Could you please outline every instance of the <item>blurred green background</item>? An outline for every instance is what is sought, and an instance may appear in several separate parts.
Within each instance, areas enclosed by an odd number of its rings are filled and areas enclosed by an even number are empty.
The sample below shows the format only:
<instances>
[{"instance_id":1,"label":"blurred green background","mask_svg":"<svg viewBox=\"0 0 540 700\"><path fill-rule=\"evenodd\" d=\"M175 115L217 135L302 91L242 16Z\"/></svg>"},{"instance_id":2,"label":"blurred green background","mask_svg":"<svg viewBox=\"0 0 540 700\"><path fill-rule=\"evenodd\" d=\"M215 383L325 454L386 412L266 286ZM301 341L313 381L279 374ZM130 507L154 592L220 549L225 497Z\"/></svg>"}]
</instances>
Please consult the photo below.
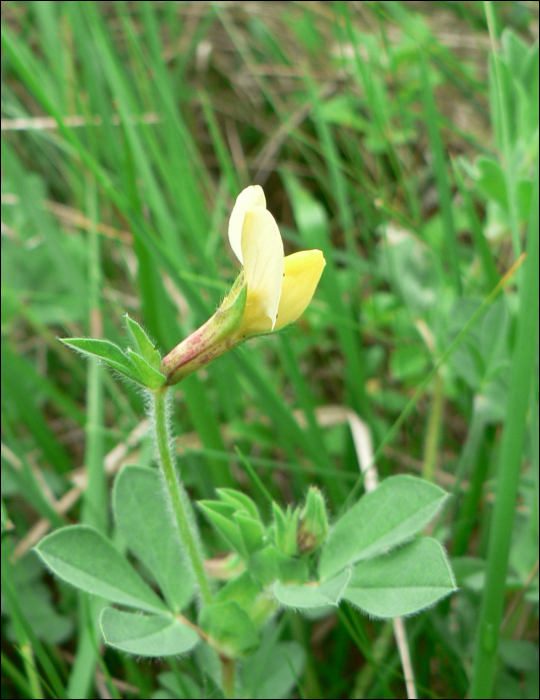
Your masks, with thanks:
<instances>
[{"instance_id":1,"label":"blurred green background","mask_svg":"<svg viewBox=\"0 0 540 700\"><path fill-rule=\"evenodd\" d=\"M301 502L310 483L321 485L334 516L345 504L359 478L359 463L348 421L354 411L370 429L379 475L419 473L453 493L433 532L451 555L460 593L406 623L419 697L465 697L472 676L492 673L474 641L477 629L500 627L501 610L488 603L479 620L480 600L504 600L493 697L538 698L538 2L45 2L2 2L2 697L205 697L217 691L197 660L179 659L151 665L99 648L85 604L72 589L44 574L31 548L49 528L80 520L115 534L109 515L108 479L124 462L151 464L154 450L144 435L143 397L99 366L86 363L57 341L57 336L101 336L125 345L124 313L140 321L165 353L210 316L238 273L227 239L227 222L235 197L247 184L261 184L284 238L286 254L304 248L322 248L328 263L313 302L300 320L280 334L241 346L177 387L171 414L184 478L194 498L212 498L216 485L242 488L267 509L244 464L247 459L278 503ZM337 614L310 623L290 611L279 618L276 634L304 645L307 653L289 683L275 686L270 697L404 697L403 675L389 622L370 620L344 605ZM209 556L218 556L222 544L208 528ZM503 293L492 293L509 270Z\"/></svg>"}]
</instances>

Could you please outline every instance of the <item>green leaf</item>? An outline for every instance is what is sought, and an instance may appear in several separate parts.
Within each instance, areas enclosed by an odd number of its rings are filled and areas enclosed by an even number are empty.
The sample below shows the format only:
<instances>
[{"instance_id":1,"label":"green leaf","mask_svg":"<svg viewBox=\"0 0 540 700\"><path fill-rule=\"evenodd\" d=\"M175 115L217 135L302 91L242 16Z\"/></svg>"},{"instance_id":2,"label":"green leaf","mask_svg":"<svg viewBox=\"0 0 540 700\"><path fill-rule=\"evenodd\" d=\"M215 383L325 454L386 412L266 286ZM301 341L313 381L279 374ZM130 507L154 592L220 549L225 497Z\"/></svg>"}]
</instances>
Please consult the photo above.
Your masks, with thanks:
<instances>
[{"instance_id":1,"label":"green leaf","mask_svg":"<svg viewBox=\"0 0 540 700\"><path fill-rule=\"evenodd\" d=\"M228 518L234 514L235 508L226 504L208 500L206 501L199 501L198 505L205 515L215 528L223 537L229 545L233 549L244 558L247 558L247 552L237 524Z\"/></svg>"},{"instance_id":2,"label":"green leaf","mask_svg":"<svg viewBox=\"0 0 540 700\"><path fill-rule=\"evenodd\" d=\"M143 383L142 378L134 364L118 346L111 342L106 340L79 338L71 338L69 339L60 339L61 342L86 355L97 357L114 369L129 378L138 383Z\"/></svg>"},{"instance_id":3,"label":"green leaf","mask_svg":"<svg viewBox=\"0 0 540 700\"><path fill-rule=\"evenodd\" d=\"M393 548L411 538L425 526L434 516L447 496L444 491L437 486L421 479L406 475L386 478L376 489L365 495L334 525L323 548L319 565L319 571L321 579L330 577L345 567Z\"/></svg>"},{"instance_id":4,"label":"green leaf","mask_svg":"<svg viewBox=\"0 0 540 700\"><path fill-rule=\"evenodd\" d=\"M257 506L250 497L243 493L234 489L228 488L215 489L219 497L223 502L235 507L238 510L244 510L254 519L260 519L260 515Z\"/></svg>"},{"instance_id":5,"label":"green leaf","mask_svg":"<svg viewBox=\"0 0 540 700\"><path fill-rule=\"evenodd\" d=\"M387 277L401 297L412 314L423 317L440 304L442 279L440 264L432 250L410 233L401 231L396 235L390 225L386 230L386 238L388 242L384 249L385 258L383 263L387 269Z\"/></svg>"},{"instance_id":6,"label":"green leaf","mask_svg":"<svg viewBox=\"0 0 540 700\"><path fill-rule=\"evenodd\" d=\"M278 560L279 570L278 579L283 583L302 584L307 580L309 572L306 562L304 560L286 556L278 552L280 556Z\"/></svg>"},{"instance_id":7,"label":"green leaf","mask_svg":"<svg viewBox=\"0 0 540 700\"><path fill-rule=\"evenodd\" d=\"M201 610L199 624L211 637L219 643L222 652L235 656L250 652L258 645L259 635L257 630L246 612L234 600L205 607Z\"/></svg>"},{"instance_id":8,"label":"green leaf","mask_svg":"<svg viewBox=\"0 0 540 700\"><path fill-rule=\"evenodd\" d=\"M241 512L235 512L233 517L238 526L245 548L250 555L263 547L264 541L264 528L260 521L253 518Z\"/></svg>"},{"instance_id":9,"label":"green leaf","mask_svg":"<svg viewBox=\"0 0 540 700\"><path fill-rule=\"evenodd\" d=\"M250 607L262 590L260 585L256 582L248 571L244 571L226 583L215 596L215 603L221 603L231 601L237 602L242 608L247 609Z\"/></svg>"},{"instance_id":10,"label":"green leaf","mask_svg":"<svg viewBox=\"0 0 540 700\"><path fill-rule=\"evenodd\" d=\"M343 94L325 101L320 107L320 113L322 118L329 123L338 124L362 131L368 131L372 128L370 123L354 110L355 101L351 100L349 95Z\"/></svg>"},{"instance_id":11,"label":"green leaf","mask_svg":"<svg viewBox=\"0 0 540 700\"><path fill-rule=\"evenodd\" d=\"M109 645L127 653L148 657L156 657L183 654L194 648L200 640L195 631L183 623L168 616L142 615L134 613L120 611L112 608L105 608L100 617L100 625L105 642Z\"/></svg>"},{"instance_id":12,"label":"green leaf","mask_svg":"<svg viewBox=\"0 0 540 700\"><path fill-rule=\"evenodd\" d=\"M478 169L478 186L489 199L493 199L499 203L508 212L508 196L506 187L506 183L503 171L499 162L490 158L482 157L477 160L476 164Z\"/></svg>"},{"instance_id":13,"label":"green leaf","mask_svg":"<svg viewBox=\"0 0 540 700\"><path fill-rule=\"evenodd\" d=\"M203 689L196 683L188 673L183 673L176 667L174 672L168 671L159 673L157 678L162 688L153 692L151 696L152 700L175 700L178 698L204 698ZM198 652L204 646L199 646L196 651ZM216 657L217 664L219 670L219 661Z\"/></svg>"},{"instance_id":14,"label":"green leaf","mask_svg":"<svg viewBox=\"0 0 540 700\"><path fill-rule=\"evenodd\" d=\"M424 350L420 344L412 345L398 345L392 353L390 359L390 370L394 378L403 381L416 377L422 377L426 374L428 365L428 359Z\"/></svg>"},{"instance_id":15,"label":"green leaf","mask_svg":"<svg viewBox=\"0 0 540 700\"><path fill-rule=\"evenodd\" d=\"M278 551L272 544L255 553L249 560L248 570L264 587L279 580L285 583L289 583L302 584L307 580L308 574L307 564L302 560L287 556Z\"/></svg>"},{"instance_id":16,"label":"green leaf","mask_svg":"<svg viewBox=\"0 0 540 700\"><path fill-rule=\"evenodd\" d=\"M35 548L40 557L53 573L78 588L116 603L146 611L162 613L167 610L165 604L140 577L109 540L92 528L84 525L76 525L60 529L44 538Z\"/></svg>"},{"instance_id":17,"label":"green leaf","mask_svg":"<svg viewBox=\"0 0 540 700\"><path fill-rule=\"evenodd\" d=\"M455 349L450 358L449 362L453 370L475 391L479 391L485 374L485 367L481 352L482 335L480 323L471 328L464 342ZM452 342L481 306L480 300L472 297L458 299L452 304L449 315L447 345Z\"/></svg>"},{"instance_id":18,"label":"green leaf","mask_svg":"<svg viewBox=\"0 0 540 700\"><path fill-rule=\"evenodd\" d=\"M13 577L12 582L17 591L18 603L24 614L26 620L37 638L49 644L56 645L65 643L73 634L74 621L71 616L59 614L52 603L52 590L42 580L43 567L37 556L29 554L20 559L16 559L9 575ZM9 640L13 642L17 641L16 622L12 616L6 627L6 632Z\"/></svg>"},{"instance_id":19,"label":"green leaf","mask_svg":"<svg viewBox=\"0 0 540 700\"><path fill-rule=\"evenodd\" d=\"M125 318L128 331L131 336L134 343L135 347L143 358L156 370L159 371L161 364L161 359L160 354L142 327L135 321L126 314Z\"/></svg>"},{"instance_id":20,"label":"green leaf","mask_svg":"<svg viewBox=\"0 0 540 700\"><path fill-rule=\"evenodd\" d=\"M136 353L129 347L126 353L136 367L144 385L151 389L156 389L164 385L167 378L154 368L142 357Z\"/></svg>"},{"instance_id":21,"label":"green leaf","mask_svg":"<svg viewBox=\"0 0 540 700\"><path fill-rule=\"evenodd\" d=\"M284 555L277 551L272 544L252 555L249 561L248 568L250 572L262 586L266 586L274 582L279 579L280 572L280 568L279 564Z\"/></svg>"},{"instance_id":22,"label":"green leaf","mask_svg":"<svg viewBox=\"0 0 540 700\"><path fill-rule=\"evenodd\" d=\"M538 646L528 641L508 638L499 638L498 653L504 662L510 667L520 671L533 670L538 670Z\"/></svg>"},{"instance_id":23,"label":"green leaf","mask_svg":"<svg viewBox=\"0 0 540 700\"><path fill-rule=\"evenodd\" d=\"M249 571L245 571L229 581L219 590L214 599L214 603L222 603L232 601L236 602L241 608L245 610L256 627L261 627L277 609L278 605L274 599L268 595L266 591L263 592L261 585L252 577Z\"/></svg>"},{"instance_id":24,"label":"green leaf","mask_svg":"<svg viewBox=\"0 0 540 700\"><path fill-rule=\"evenodd\" d=\"M130 465L122 468L115 481L113 495L113 506L116 523L127 545L140 561L144 563L154 577L172 610L179 613L190 601L194 593L193 578L185 557L163 488L163 483L157 470L145 467Z\"/></svg>"},{"instance_id":25,"label":"green leaf","mask_svg":"<svg viewBox=\"0 0 540 700\"><path fill-rule=\"evenodd\" d=\"M337 606L351 576L351 570L348 568L332 578L320 583L315 584L293 585L285 585L279 581L274 584L273 591L276 598L283 606L299 609L304 609L330 605Z\"/></svg>"},{"instance_id":26,"label":"green leaf","mask_svg":"<svg viewBox=\"0 0 540 700\"><path fill-rule=\"evenodd\" d=\"M476 558L461 556L463 557L451 557L451 565L457 586L461 588L467 588L481 595L485 585L485 578L486 564L485 560L481 560Z\"/></svg>"},{"instance_id":27,"label":"green leaf","mask_svg":"<svg viewBox=\"0 0 540 700\"><path fill-rule=\"evenodd\" d=\"M369 614L381 618L389 618L411 614L433 604L456 589L450 565L442 547L436 540L429 538L421 538L387 555L361 562L354 567L352 576L343 598Z\"/></svg>"},{"instance_id":28,"label":"green leaf","mask_svg":"<svg viewBox=\"0 0 540 700\"><path fill-rule=\"evenodd\" d=\"M292 690L298 680L302 676L306 658L306 653L303 647L296 642L276 642L279 635L276 624L272 619L263 629L261 645L254 654L242 661L242 681L243 691L240 697L251 698L285 698L292 697Z\"/></svg>"}]
</instances>

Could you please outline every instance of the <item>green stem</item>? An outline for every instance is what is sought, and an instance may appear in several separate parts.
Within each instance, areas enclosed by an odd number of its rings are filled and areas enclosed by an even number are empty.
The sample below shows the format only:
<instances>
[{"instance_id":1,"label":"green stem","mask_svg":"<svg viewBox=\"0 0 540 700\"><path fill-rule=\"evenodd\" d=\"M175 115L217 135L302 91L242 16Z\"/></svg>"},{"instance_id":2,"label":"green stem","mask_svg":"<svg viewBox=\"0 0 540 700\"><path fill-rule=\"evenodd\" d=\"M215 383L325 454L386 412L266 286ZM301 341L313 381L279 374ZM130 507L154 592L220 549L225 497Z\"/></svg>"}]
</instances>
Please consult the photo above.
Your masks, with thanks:
<instances>
[{"instance_id":1,"label":"green stem","mask_svg":"<svg viewBox=\"0 0 540 700\"><path fill-rule=\"evenodd\" d=\"M156 439L162 468L171 501L181 540L189 560L200 590L200 594L204 604L211 604L213 597L203 564L201 553L198 544L198 539L194 525L190 520L188 512L188 499L173 464L169 444L166 413L166 395L167 387L163 387L153 392Z\"/></svg>"},{"instance_id":2,"label":"green stem","mask_svg":"<svg viewBox=\"0 0 540 700\"><path fill-rule=\"evenodd\" d=\"M234 689L235 683L235 674L236 664L235 659L224 656L220 658L222 673L222 688L226 699L231 699L235 697Z\"/></svg>"},{"instance_id":3,"label":"green stem","mask_svg":"<svg viewBox=\"0 0 540 700\"><path fill-rule=\"evenodd\" d=\"M422 474L425 479L433 482L433 475L437 465L444 403L444 384L439 372L434 375L433 395L428 420L425 443L424 458L422 470Z\"/></svg>"},{"instance_id":4,"label":"green stem","mask_svg":"<svg viewBox=\"0 0 540 700\"><path fill-rule=\"evenodd\" d=\"M482 492L488 473L490 461L490 444L493 440L494 426L486 426L484 420L475 413L472 420L471 427L463 455L467 460L466 468L470 469L469 486L465 493L453 519L454 523L454 528L452 552L452 556L466 556L469 540L478 520L478 515L481 510L481 500Z\"/></svg>"}]
</instances>

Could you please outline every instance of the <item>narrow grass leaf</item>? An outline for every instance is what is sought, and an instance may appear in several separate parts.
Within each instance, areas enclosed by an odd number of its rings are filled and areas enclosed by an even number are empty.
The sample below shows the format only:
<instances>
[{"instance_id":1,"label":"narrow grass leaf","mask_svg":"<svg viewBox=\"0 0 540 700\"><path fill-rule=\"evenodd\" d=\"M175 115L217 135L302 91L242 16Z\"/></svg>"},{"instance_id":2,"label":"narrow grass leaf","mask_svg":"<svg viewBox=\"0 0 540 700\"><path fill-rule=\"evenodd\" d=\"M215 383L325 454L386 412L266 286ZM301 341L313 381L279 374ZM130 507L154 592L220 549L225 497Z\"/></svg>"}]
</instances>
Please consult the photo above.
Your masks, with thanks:
<instances>
[{"instance_id":1,"label":"narrow grass leaf","mask_svg":"<svg viewBox=\"0 0 540 700\"><path fill-rule=\"evenodd\" d=\"M425 117L433 158L433 164L441 213L446 241L445 247L450 267L450 273L454 283L454 288L459 296L462 292L462 286L459 266L458 243L453 217L450 185L443 147L438 124L438 116L429 79L428 69L424 57L420 54L420 62L423 90Z\"/></svg>"},{"instance_id":2,"label":"narrow grass leaf","mask_svg":"<svg viewBox=\"0 0 540 700\"><path fill-rule=\"evenodd\" d=\"M24 365L6 342L1 342L1 379L3 390L11 399L12 410L16 409L15 413L31 434L35 445L41 449L47 460L60 472L66 472L72 467L71 460L66 450L50 427L40 406L40 402L36 402L31 377L27 377L24 371ZM35 477L30 472L26 472L30 480L34 481ZM38 491L43 490L38 485ZM55 512L55 516L58 522L58 517Z\"/></svg>"},{"instance_id":3,"label":"narrow grass leaf","mask_svg":"<svg viewBox=\"0 0 540 700\"><path fill-rule=\"evenodd\" d=\"M539 220L538 189L539 177L537 156L536 163L534 205L530 217L527 235L527 259L523 270L515 346L513 351L511 375L506 417L499 455L495 502L489 535L488 566L477 635L471 685L469 693L471 697L491 697L496 667L498 639L506 585L506 576L517 498L524 441L527 428L531 392L534 386L538 347L539 273L539 241L538 230Z\"/></svg>"}]
</instances>

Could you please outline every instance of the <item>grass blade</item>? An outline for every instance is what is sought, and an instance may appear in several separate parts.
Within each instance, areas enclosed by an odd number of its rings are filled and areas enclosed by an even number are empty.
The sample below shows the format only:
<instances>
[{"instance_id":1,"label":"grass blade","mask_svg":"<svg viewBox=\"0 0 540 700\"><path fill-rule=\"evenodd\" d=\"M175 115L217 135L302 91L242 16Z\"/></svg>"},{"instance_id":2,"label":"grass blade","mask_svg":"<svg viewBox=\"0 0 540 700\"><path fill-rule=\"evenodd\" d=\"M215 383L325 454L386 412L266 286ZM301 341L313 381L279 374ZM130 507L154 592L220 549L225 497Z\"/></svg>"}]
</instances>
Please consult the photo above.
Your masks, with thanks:
<instances>
[{"instance_id":1,"label":"grass blade","mask_svg":"<svg viewBox=\"0 0 540 700\"><path fill-rule=\"evenodd\" d=\"M522 277L517 333L512 365L512 375L506 418L500 451L495 503L490 531L486 585L483 595L469 697L474 698L491 697L496 665L499 630L503 607L507 567L517 494L530 393L533 385L535 354L537 350L539 297L538 174L538 163L537 159L535 182L535 198L528 229L527 242L527 258Z\"/></svg>"}]
</instances>

